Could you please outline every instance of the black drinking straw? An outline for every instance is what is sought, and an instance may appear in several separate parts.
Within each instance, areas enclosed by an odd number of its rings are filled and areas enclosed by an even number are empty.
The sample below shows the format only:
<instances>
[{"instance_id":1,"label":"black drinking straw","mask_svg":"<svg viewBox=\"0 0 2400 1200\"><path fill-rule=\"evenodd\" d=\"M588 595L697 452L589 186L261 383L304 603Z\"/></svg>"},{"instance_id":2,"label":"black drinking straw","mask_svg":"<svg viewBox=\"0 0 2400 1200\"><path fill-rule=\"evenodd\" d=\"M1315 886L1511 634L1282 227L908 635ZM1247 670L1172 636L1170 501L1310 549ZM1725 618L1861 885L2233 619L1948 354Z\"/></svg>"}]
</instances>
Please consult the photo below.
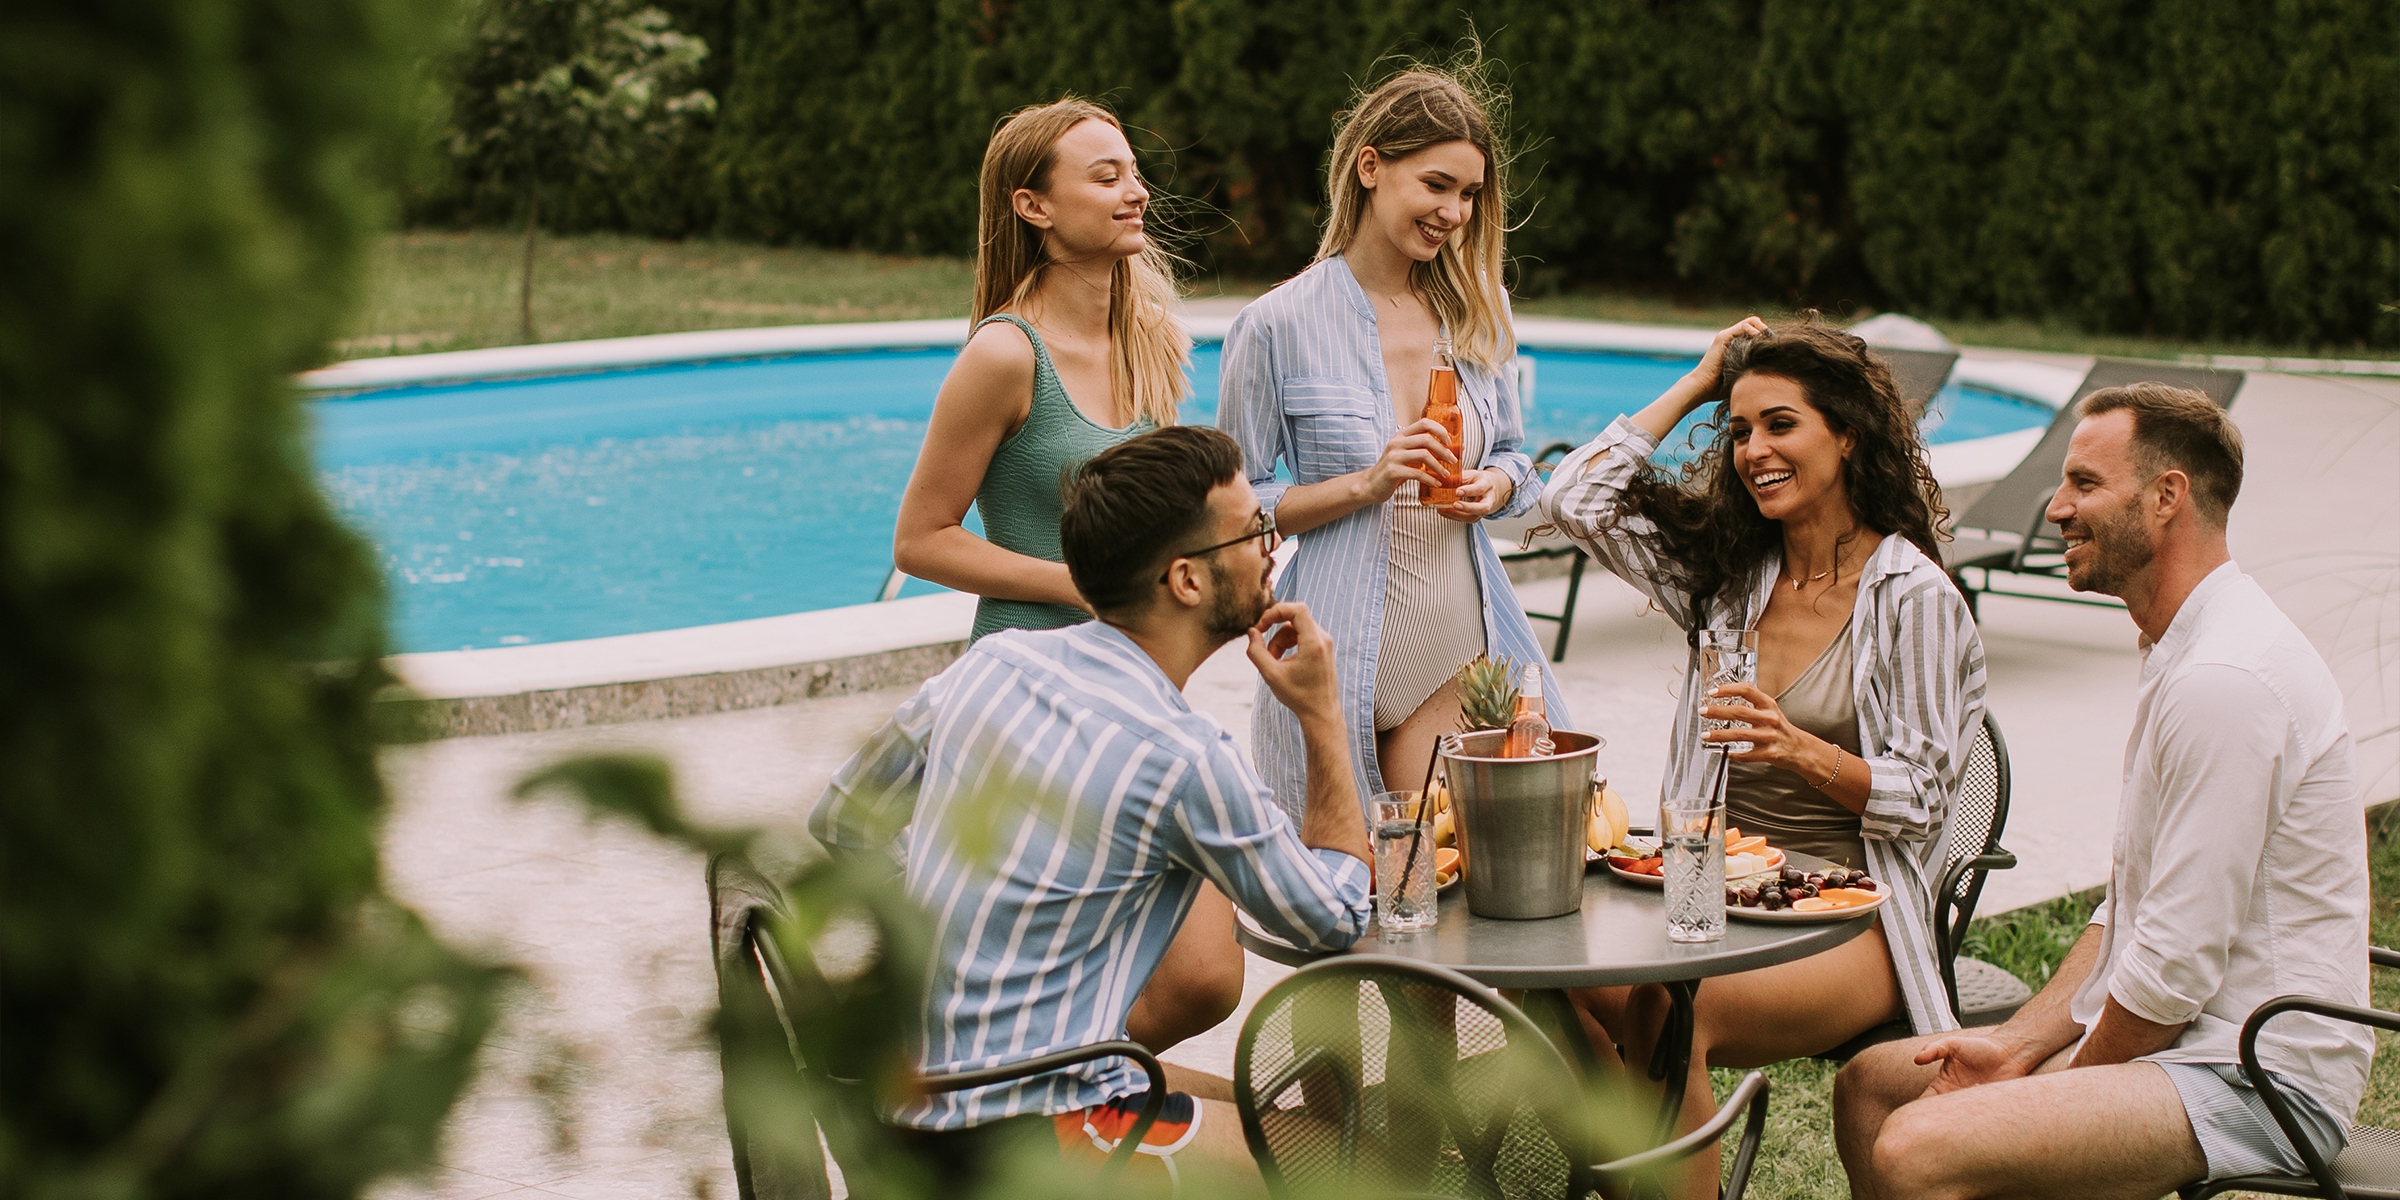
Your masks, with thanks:
<instances>
[{"instance_id":1,"label":"black drinking straw","mask_svg":"<svg viewBox=\"0 0 2400 1200\"><path fill-rule=\"evenodd\" d=\"M1395 890L1395 896L1405 894L1421 847L1423 833L1429 821L1428 811L1433 780L1433 772L1438 763L1443 740L1448 735L1437 735L1420 791L1420 801L1412 832L1408 857Z\"/></svg>"}]
</instances>

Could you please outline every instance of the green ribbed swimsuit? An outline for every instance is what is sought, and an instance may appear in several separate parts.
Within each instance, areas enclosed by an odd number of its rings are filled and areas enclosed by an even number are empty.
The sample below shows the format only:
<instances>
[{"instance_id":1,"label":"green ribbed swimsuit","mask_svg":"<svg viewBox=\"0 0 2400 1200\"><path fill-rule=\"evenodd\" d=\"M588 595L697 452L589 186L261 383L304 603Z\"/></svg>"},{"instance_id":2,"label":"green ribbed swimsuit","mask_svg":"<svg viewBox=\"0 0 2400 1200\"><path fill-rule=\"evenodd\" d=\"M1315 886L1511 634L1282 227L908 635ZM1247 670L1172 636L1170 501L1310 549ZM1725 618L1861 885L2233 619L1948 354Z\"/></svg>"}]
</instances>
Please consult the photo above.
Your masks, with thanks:
<instances>
[{"instance_id":1,"label":"green ribbed swimsuit","mask_svg":"<svg viewBox=\"0 0 2400 1200\"><path fill-rule=\"evenodd\" d=\"M1155 427L1146 416L1119 430L1093 423L1072 402L1057 375L1045 345L1030 323L1011 314L996 314L976 326L1004 320L1022 329L1034 348L1036 363L1030 411L1023 426L997 446L975 500L987 541L1004 549L1053 562L1063 562L1059 530L1063 508L1062 483L1071 471L1096 454ZM1063 605L980 597L970 642L1002 629L1046 629L1078 624L1090 618L1080 609Z\"/></svg>"}]
</instances>

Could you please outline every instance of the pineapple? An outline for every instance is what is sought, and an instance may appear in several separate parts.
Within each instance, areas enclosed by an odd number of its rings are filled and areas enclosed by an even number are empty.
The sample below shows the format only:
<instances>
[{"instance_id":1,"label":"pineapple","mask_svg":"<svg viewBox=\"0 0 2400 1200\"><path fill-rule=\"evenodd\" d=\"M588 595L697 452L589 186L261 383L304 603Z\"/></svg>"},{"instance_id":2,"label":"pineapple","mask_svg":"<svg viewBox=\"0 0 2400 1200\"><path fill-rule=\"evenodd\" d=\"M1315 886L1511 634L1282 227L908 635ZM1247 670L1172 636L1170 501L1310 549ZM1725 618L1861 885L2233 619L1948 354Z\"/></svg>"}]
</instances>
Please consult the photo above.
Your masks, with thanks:
<instances>
[{"instance_id":1,"label":"pineapple","mask_svg":"<svg viewBox=\"0 0 2400 1200\"><path fill-rule=\"evenodd\" d=\"M1480 655L1462 667L1456 676L1462 710L1461 725L1464 731L1505 730L1515 717L1519 694L1515 681L1518 673L1512 661L1504 656L1496 660L1486 655Z\"/></svg>"}]
</instances>

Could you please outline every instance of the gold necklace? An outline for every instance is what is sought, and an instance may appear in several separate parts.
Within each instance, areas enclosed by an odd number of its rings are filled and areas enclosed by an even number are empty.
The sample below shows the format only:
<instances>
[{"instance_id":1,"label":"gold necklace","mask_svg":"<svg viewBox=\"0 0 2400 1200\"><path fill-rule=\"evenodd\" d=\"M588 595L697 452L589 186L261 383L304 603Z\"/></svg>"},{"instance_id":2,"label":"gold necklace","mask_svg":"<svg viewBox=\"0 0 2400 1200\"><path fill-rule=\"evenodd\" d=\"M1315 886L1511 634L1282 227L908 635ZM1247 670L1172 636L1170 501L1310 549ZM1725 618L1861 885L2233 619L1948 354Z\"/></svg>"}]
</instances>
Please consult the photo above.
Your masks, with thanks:
<instances>
[{"instance_id":1,"label":"gold necklace","mask_svg":"<svg viewBox=\"0 0 2400 1200\"><path fill-rule=\"evenodd\" d=\"M1814 583L1836 573L1843 565L1840 547L1842 543L1837 541L1837 550L1836 563L1834 567L1809 576L1805 580L1795 577L1797 573L1789 569L1788 560L1786 574L1790 579L1791 585L1796 593L1802 591L1805 585ZM1846 542L1849 538L1845 537L1842 542Z\"/></svg>"}]
</instances>

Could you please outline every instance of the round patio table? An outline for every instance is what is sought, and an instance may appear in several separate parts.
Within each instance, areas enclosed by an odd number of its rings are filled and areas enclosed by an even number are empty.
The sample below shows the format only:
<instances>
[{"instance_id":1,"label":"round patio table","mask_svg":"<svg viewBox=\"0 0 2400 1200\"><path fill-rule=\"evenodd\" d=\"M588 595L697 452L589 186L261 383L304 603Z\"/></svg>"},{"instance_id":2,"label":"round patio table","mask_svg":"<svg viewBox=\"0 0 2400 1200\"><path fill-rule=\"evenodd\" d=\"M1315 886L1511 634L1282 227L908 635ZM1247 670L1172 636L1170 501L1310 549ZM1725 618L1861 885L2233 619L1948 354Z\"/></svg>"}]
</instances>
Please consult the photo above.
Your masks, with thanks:
<instances>
[{"instance_id":1,"label":"round patio table","mask_svg":"<svg viewBox=\"0 0 2400 1200\"><path fill-rule=\"evenodd\" d=\"M1462 885L1439 897L1437 924L1428 931L1386 936L1374 925L1346 952L1390 955L1448 967L1492 987L1528 990L1522 1007L1551 1033L1569 1059L1589 1070L1591 1053L1563 989L1654 983L1666 984L1673 1005L1649 1074L1665 1086L1662 1138L1680 1109L1691 1054L1692 1004L1701 980L1802 959L1845 943L1873 926L1875 911L1847 919L1807 923L1771 923L1729 918L1723 940L1704 944L1673 943L1666 938L1663 889L1627 882L1597 864L1586 874L1580 911L1538 921L1485 918L1469 913ZM1303 966L1332 955L1299 949L1252 926L1245 915L1237 925L1237 941L1256 954L1286 965Z\"/></svg>"}]
</instances>

